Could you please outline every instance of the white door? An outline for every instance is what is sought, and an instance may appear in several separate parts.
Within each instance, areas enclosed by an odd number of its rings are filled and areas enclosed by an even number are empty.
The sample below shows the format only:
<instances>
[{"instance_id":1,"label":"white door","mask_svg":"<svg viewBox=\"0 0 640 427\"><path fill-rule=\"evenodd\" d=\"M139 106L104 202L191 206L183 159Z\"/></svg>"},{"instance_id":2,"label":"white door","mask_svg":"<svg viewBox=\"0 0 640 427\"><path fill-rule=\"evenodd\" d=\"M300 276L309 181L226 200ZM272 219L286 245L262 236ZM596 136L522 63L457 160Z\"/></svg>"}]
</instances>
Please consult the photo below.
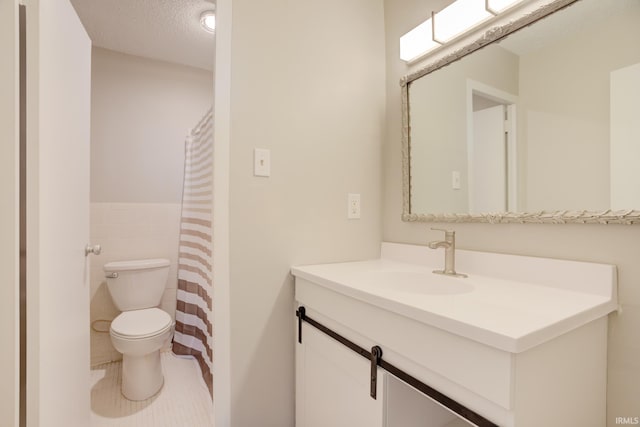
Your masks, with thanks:
<instances>
[{"instance_id":1,"label":"white door","mask_svg":"<svg viewBox=\"0 0 640 427\"><path fill-rule=\"evenodd\" d=\"M89 301L88 260L83 253L89 237L89 171L91 43L69 0L26 0L27 18L27 307L27 426L32 427L85 427L90 425L89 353Z\"/></svg>"},{"instance_id":2,"label":"white door","mask_svg":"<svg viewBox=\"0 0 640 427\"><path fill-rule=\"evenodd\" d=\"M493 106L473 113L473 152L470 164L470 178L473 184L469 197L470 213L502 212L507 210L507 157L505 131L505 105Z\"/></svg>"}]
</instances>

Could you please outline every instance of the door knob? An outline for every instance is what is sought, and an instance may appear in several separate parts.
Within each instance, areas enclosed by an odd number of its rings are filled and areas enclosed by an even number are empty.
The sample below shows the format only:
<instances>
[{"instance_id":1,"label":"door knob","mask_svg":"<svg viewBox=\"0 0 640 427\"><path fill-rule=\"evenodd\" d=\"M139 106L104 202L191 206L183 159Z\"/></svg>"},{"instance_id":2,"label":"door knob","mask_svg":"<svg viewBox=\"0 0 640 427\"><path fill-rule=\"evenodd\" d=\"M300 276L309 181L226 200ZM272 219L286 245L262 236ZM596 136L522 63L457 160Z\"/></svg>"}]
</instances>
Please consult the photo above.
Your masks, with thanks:
<instances>
[{"instance_id":1,"label":"door knob","mask_svg":"<svg viewBox=\"0 0 640 427\"><path fill-rule=\"evenodd\" d=\"M85 256L88 256L89 254L100 255L101 251L101 247L100 245L96 245L92 246L88 245L85 248Z\"/></svg>"}]
</instances>

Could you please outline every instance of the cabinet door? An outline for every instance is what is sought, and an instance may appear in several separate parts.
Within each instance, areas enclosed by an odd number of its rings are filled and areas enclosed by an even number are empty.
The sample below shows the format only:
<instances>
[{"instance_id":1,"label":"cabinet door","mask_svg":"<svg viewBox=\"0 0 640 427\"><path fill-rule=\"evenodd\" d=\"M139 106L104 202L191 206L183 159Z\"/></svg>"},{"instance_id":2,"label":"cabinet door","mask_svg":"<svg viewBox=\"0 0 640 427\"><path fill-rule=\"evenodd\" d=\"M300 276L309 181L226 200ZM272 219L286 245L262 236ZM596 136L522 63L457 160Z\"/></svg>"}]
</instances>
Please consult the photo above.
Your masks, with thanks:
<instances>
[{"instance_id":1,"label":"cabinet door","mask_svg":"<svg viewBox=\"0 0 640 427\"><path fill-rule=\"evenodd\" d=\"M356 426L383 427L383 371L378 368L377 399L370 398L370 364L366 359L307 324L303 323L302 344L296 342L296 427L351 427Z\"/></svg>"}]
</instances>

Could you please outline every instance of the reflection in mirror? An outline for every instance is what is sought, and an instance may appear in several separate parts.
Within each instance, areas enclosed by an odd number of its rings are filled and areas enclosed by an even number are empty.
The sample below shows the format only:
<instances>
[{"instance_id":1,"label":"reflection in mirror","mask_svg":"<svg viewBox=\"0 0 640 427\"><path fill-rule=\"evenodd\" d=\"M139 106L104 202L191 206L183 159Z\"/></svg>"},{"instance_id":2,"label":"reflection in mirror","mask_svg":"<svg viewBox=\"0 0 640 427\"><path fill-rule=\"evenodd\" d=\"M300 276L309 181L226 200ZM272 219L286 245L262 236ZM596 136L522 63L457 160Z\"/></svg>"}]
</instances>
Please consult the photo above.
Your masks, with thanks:
<instances>
[{"instance_id":1,"label":"reflection in mirror","mask_svg":"<svg viewBox=\"0 0 640 427\"><path fill-rule=\"evenodd\" d=\"M433 72L408 80L405 110L409 133L406 137L409 179L405 183L405 219L422 219L426 216L456 214L457 220L467 215L507 212L602 211L640 208L640 186L638 176L640 157L640 45L640 0L579 0L571 5L533 24Z\"/></svg>"}]
</instances>

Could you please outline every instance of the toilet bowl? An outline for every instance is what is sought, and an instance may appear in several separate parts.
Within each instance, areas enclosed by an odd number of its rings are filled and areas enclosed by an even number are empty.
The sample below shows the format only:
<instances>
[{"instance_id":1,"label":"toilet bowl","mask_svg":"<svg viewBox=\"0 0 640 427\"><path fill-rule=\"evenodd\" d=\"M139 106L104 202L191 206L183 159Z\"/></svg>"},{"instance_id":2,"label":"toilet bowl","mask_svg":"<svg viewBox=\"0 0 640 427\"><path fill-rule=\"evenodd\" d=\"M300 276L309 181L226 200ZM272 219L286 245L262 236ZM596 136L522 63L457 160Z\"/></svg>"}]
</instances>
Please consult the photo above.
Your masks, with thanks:
<instances>
[{"instance_id":1,"label":"toilet bowl","mask_svg":"<svg viewBox=\"0 0 640 427\"><path fill-rule=\"evenodd\" d=\"M173 333L173 323L169 314L157 308L145 309L123 312L111 323L110 334L112 343L115 349L123 355L122 370L122 394L129 400L144 400L156 394L161 388L163 384L163 377L160 358L160 349L168 343Z\"/></svg>"},{"instance_id":2,"label":"toilet bowl","mask_svg":"<svg viewBox=\"0 0 640 427\"><path fill-rule=\"evenodd\" d=\"M173 334L174 324L170 315L158 307L165 289L168 276L169 260L162 259L138 260L113 262L105 264L104 269L109 292L117 308L122 311L111 323L110 332L111 341L115 349L123 354L122 371L122 394L129 400L144 400L150 398L160 390L164 383L159 350L168 343Z\"/></svg>"}]
</instances>

